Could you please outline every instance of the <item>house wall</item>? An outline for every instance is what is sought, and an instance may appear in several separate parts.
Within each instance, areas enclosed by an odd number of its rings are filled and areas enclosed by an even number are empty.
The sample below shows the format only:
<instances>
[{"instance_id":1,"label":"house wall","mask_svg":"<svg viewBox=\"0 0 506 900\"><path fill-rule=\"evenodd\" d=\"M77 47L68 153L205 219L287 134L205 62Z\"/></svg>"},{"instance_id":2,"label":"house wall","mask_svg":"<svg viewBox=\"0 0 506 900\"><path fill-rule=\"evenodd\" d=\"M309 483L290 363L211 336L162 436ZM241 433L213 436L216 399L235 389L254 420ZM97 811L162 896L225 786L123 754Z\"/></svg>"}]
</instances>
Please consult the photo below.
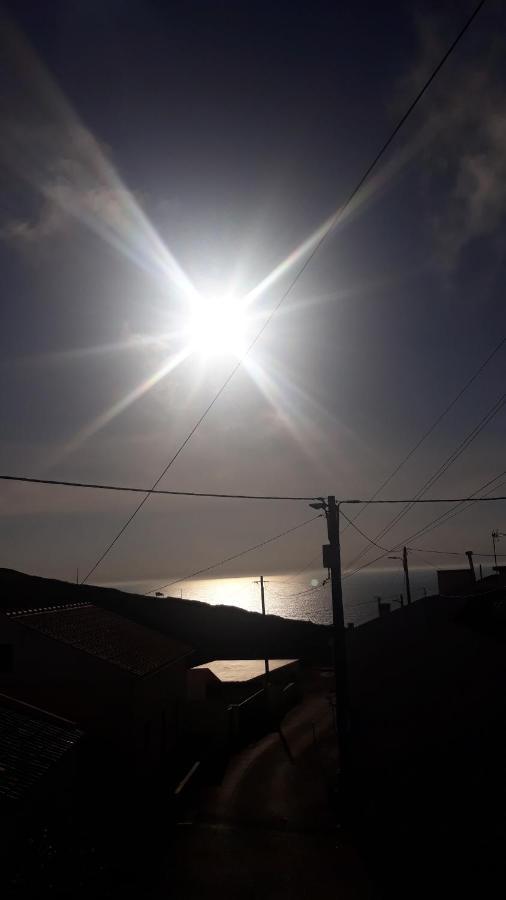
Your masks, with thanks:
<instances>
[{"instance_id":1,"label":"house wall","mask_svg":"<svg viewBox=\"0 0 506 900\"><path fill-rule=\"evenodd\" d=\"M132 721L135 737L136 753L150 765L155 766L163 762L164 758L174 750L180 736L182 725L182 709L185 697L186 673L185 658L168 664L152 673L137 678L133 686Z\"/></svg>"},{"instance_id":2,"label":"house wall","mask_svg":"<svg viewBox=\"0 0 506 900\"><path fill-rule=\"evenodd\" d=\"M185 658L170 663L151 673L141 676L136 675L69 645L41 634L18 621L0 614L0 643L12 648L10 671L0 672L0 689L24 701L35 704L77 722L96 746L99 760L108 747L114 754L118 764L133 765L137 775L144 770L147 774L160 765L176 747L182 727L182 706L185 698L186 678Z\"/></svg>"},{"instance_id":3,"label":"house wall","mask_svg":"<svg viewBox=\"0 0 506 900\"><path fill-rule=\"evenodd\" d=\"M186 694L188 702L202 702L209 698L212 693L217 694L221 687L221 683L209 669L203 668L189 668L186 674Z\"/></svg>"},{"instance_id":4,"label":"house wall","mask_svg":"<svg viewBox=\"0 0 506 900\"><path fill-rule=\"evenodd\" d=\"M10 644L12 648L12 666L10 671L1 673L0 688L15 697L42 707L77 722L88 735L99 737L115 745L127 736L132 726L132 675L91 655L39 633L10 618L0 615L0 642Z\"/></svg>"}]
</instances>

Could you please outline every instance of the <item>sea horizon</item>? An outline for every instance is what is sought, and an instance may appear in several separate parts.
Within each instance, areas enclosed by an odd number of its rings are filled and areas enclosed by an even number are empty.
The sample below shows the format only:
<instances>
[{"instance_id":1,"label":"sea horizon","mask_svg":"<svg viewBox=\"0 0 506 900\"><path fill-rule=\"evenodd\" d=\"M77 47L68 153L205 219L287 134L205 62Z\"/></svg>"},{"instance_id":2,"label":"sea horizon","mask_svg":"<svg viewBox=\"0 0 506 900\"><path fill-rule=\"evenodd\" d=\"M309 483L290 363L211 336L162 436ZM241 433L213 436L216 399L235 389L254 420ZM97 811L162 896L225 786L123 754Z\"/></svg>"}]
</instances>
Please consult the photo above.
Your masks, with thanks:
<instances>
[{"instance_id":1,"label":"sea horizon","mask_svg":"<svg viewBox=\"0 0 506 900\"><path fill-rule=\"evenodd\" d=\"M278 573L265 576L264 585L266 613L294 619L310 621L320 624L329 624L332 620L330 585L319 569L296 573ZM403 572L385 568L357 573L352 579L343 574L343 603L346 624L357 625L377 617L379 596L383 602L390 602L393 609L397 608L401 597L406 603L406 592ZM261 602L259 577L253 574L220 578L213 578L176 582L162 593L168 598L174 597L216 605L227 605L257 612L261 612ZM435 569L412 567L410 571L411 596L413 601L437 591L437 578ZM150 594L155 592L163 579L147 579L141 581L111 582L107 586L134 593Z\"/></svg>"}]
</instances>

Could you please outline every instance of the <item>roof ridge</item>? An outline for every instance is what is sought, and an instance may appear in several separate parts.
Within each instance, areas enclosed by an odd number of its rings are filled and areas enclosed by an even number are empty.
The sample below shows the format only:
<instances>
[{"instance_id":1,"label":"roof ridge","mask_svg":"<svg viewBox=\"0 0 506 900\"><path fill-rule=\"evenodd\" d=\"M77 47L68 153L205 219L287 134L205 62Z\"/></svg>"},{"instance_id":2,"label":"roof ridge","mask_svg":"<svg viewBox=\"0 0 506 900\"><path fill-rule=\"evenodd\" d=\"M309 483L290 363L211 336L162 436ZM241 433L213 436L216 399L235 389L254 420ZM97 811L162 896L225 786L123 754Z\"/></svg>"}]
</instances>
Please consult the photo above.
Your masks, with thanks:
<instances>
[{"instance_id":1,"label":"roof ridge","mask_svg":"<svg viewBox=\"0 0 506 900\"><path fill-rule=\"evenodd\" d=\"M88 601L74 601L60 604L49 604L19 608L15 607L3 610L5 614L10 617L14 617L18 618L30 615L56 612L95 605Z\"/></svg>"}]
</instances>

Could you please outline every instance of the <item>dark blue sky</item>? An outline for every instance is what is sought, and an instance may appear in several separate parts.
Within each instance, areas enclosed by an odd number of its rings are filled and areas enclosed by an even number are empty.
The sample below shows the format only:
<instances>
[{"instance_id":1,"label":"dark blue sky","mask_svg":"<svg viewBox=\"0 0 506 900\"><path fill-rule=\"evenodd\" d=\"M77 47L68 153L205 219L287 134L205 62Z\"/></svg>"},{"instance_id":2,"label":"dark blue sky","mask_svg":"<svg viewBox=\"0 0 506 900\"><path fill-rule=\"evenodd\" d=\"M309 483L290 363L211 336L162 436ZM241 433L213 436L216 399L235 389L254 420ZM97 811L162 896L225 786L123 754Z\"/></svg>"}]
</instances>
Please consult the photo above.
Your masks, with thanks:
<instances>
[{"instance_id":1,"label":"dark blue sky","mask_svg":"<svg viewBox=\"0 0 506 900\"><path fill-rule=\"evenodd\" d=\"M347 196L405 107L474 6L449 3L80 2L17 3L1 32L7 50L2 77L0 267L2 282L0 467L3 472L137 484L151 484L235 364L229 356L208 361L193 355L127 406L121 402L180 349L169 333L185 301L178 286L158 265L164 243L202 294L218 293L233 281L239 299L313 233ZM505 4L489 1L416 111L355 208L318 253L251 353L251 366L240 371L164 481L164 486L184 489L368 496L399 462L505 332L504 274L506 181ZM305 505L266 507L152 499L96 574L97 581L131 580L186 573L305 519ZM76 566L89 568L134 506L131 498L9 485L1 490L2 565L70 578ZM506 354L503 350L384 493L412 496L504 391ZM469 494L504 468L505 414L500 413L433 489L432 495ZM496 505L466 513L426 539L426 546L488 549L491 528L506 529L506 512ZM322 536L319 524L219 574L298 567L316 554ZM387 537L392 546L437 514L432 507L412 511ZM252 305L259 315L273 307L305 256ZM361 528L374 535L393 513L369 508L361 518ZM364 542L349 531L343 538L343 560L351 560Z\"/></svg>"}]
</instances>

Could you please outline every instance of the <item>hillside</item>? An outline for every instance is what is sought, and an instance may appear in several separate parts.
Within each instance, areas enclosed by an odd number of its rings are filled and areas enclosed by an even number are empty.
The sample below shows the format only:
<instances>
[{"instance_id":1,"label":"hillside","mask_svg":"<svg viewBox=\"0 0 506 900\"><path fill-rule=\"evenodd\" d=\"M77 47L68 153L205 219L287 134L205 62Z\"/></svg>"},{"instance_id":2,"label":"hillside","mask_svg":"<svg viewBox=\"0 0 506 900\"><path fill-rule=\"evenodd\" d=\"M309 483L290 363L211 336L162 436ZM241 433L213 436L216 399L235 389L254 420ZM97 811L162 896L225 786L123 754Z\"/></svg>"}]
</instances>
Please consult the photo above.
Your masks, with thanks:
<instances>
[{"instance_id":1,"label":"hillside","mask_svg":"<svg viewBox=\"0 0 506 900\"><path fill-rule=\"evenodd\" d=\"M114 589L77 584L34 576L7 569L0 569L0 608L7 609L23 605L33 607L74 602L89 602L118 613L135 621L155 628L194 647L196 660L203 661L211 658L258 657L267 652L270 657L299 657L304 659L328 661L330 630L325 626L268 615L264 620L260 613L248 612L232 606L213 606L200 602L171 597L162 598L128 593Z\"/></svg>"}]
</instances>

